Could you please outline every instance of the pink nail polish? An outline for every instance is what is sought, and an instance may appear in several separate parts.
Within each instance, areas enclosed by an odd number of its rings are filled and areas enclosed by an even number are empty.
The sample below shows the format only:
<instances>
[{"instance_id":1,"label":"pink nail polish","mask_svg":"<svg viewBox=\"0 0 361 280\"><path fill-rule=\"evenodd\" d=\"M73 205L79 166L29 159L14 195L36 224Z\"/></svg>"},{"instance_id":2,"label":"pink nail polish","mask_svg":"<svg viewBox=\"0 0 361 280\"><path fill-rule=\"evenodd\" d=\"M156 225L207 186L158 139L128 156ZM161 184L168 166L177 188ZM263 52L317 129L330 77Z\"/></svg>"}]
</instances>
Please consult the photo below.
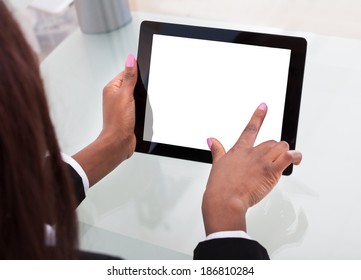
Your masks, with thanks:
<instances>
[{"instance_id":1,"label":"pink nail polish","mask_svg":"<svg viewBox=\"0 0 361 280\"><path fill-rule=\"evenodd\" d=\"M209 148L210 150L212 146L212 139L210 138L207 139L207 144Z\"/></svg>"},{"instance_id":2,"label":"pink nail polish","mask_svg":"<svg viewBox=\"0 0 361 280\"><path fill-rule=\"evenodd\" d=\"M258 107L259 110L265 111L267 109L267 105L265 103L261 103Z\"/></svg>"},{"instance_id":3,"label":"pink nail polish","mask_svg":"<svg viewBox=\"0 0 361 280\"><path fill-rule=\"evenodd\" d=\"M135 63L135 57L131 54L130 53L127 57L126 62L126 67L134 67Z\"/></svg>"}]
</instances>

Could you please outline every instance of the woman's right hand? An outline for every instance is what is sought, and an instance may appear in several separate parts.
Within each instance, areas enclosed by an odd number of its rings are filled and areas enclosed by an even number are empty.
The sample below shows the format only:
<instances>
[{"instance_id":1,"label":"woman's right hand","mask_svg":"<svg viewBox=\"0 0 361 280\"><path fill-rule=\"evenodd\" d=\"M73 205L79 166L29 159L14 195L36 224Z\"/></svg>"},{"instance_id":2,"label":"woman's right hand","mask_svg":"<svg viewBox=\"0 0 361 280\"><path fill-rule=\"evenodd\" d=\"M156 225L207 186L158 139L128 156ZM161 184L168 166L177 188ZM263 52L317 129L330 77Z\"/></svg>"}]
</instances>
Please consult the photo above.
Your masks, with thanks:
<instances>
[{"instance_id":1,"label":"woman's right hand","mask_svg":"<svg viewBox=\"0 0 361 280\"><path fill-rule=\"evenodd\" d=\"M289 151L289 145L285 142L267 141L254 147L254 143L267 112L267 107L263 102L256 110L247 126L234 146L226 153L221 143L214 138L207 139L211 150L213 159L213 163L211 171L203 198L202 208L203 218L207 236L212 233L221 231L240 230L246 231L246 225L245 216L248 208L254 205L264 198L273 188L279 180L284 170L291 164L298 165L302 159L302 153L295 151Z\"/></svg>"}]
</instances>

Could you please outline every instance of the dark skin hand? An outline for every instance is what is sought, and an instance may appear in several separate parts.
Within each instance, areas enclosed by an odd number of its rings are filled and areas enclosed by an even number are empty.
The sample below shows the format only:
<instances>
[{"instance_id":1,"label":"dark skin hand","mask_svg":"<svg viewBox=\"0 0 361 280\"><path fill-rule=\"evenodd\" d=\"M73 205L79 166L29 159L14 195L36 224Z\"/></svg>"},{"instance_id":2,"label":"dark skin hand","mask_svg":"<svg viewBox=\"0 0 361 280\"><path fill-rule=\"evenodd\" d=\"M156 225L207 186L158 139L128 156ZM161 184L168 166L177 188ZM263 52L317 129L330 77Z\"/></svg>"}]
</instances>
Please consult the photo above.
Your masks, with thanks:
<instances>
[{"instance_id":1,"label":"dark skin hand","mask_svg":"<svg viewBox=\"0 0 361 280\"><path fill-rule=\"evenodd\" d=\"M255 141L267 112L267 106L263 102L255 111L250 121L234 146L226 153L222 145L217 139L213 138L208 139L208 145L210 146L213 158L213 163L205 192L203 197L202 210L205 229L207 235L221 231L241 230L246 231L246 221L245 217L248 208L256 204L268 194L278 182L284 170L291 164L299 165L302 159L302 153L295 151L289 151L289 145L285 142L267 141L254 147Z\"/></svg>"},{"instance_id":2,"label":"dark skin hand","mask_svg":"<svg viewBox=\"0 0 361 280\"><path fill-rule=\"evenodd\" d=\"M122 162L132 156L134 152L136 143L136 138L134 133L135 121L135 103L133 94L135 85L137 80L137 64L133 55L128 55L125 70L119 74L104 87L103 94L103 128L97 139L72 157L81 165L88 177L90 186L92 186L108 174Z\"/></svg>"},{"instance_id":3,"label":"dark skin hand","mask_svg":"<svg viewBox=\"0 0 361 280\"><path fill-rule=\"evenodd\" d=\"M290 151L287 142L268 141L254 147L255 141L267 112L266 104L261 104L254 113L249 123L234 146L226 153L221 143L215 138L207 139L212 152L213 163L203 198L202 209L204 224L207 235L218 231L241 230L246 231L246 223L245 216L248 208L256 204L268 194L278 182L285 168L291 164L298 165L302 159L302 153L295 151ZM137 79L137 63L133 55L128 55L125 70L116 76L103 90L103 129L95 141L73 156L76 161L81 165L88 177L91 186L103 178L121 163L134 153L136 142L134 131L135 121L135 113L134 90Z\"/></svg>"}]
</instances>

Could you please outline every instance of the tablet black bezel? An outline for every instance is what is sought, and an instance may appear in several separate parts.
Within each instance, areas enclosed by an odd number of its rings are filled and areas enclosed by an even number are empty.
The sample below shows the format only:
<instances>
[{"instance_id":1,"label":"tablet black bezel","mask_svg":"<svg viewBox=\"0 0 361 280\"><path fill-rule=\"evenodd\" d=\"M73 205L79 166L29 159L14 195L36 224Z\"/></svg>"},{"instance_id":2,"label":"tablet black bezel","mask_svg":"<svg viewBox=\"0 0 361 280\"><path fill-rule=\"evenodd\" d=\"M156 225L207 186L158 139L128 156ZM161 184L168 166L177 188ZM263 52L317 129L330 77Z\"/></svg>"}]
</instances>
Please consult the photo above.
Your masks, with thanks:
<instances>
[{"instance_id":1,"label":"tablet black bezel","mask_svg":"<svg viewBox=\"0 0 361 280\"><path fill-rule=\"evenodd\" d=\"M147 91L152 47L153 35L156 34L189 38L228 42L259 46L281 48L291 50L291 54L286 94L281 139L289 143L290 149L295 149L302 90L307 44L305 38L242 31L221 29L168 23L148 21L144 21L141 25L139 38L138 53L137 57L138 63L138 79L134 95L136 106L136 118L135 131L137 142L135 151L143 153L196 161L208 163L212 163L212 156L210 151L147 141L143 140L144 127L145 121L145 113L147 101ZM282 173L289 176L292 172L292 164Z\"/></svg>"}]
</instances>

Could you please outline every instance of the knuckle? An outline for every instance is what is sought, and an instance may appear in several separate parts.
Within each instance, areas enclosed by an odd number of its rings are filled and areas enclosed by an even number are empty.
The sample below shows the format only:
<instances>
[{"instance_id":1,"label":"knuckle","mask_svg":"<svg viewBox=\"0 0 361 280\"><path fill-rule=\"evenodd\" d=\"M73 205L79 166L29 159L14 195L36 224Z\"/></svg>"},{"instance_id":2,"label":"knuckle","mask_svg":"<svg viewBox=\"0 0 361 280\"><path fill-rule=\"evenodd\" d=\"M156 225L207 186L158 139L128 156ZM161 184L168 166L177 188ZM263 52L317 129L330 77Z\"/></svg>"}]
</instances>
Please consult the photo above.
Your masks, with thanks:
<instances>
[{"instance_id":1,"label":"knuckle","mask_svg":"<svg viewBox=\"0 0 361 280\"><path fill-rule=\"evenodd\" d=\"M103 101L106 97L107 99L110 95L110 90L108 86L107 86L103 88L103 91L102 93Z\"/></svg>"},{"instance_id":2,"label":"knuckle","mask_svg":"<svg viewBox=\"0 0 361 280\"><path fill-rule=\"evenodd\" d=\"M275 145L277 144L277 141L275 140L269 140L269 143Z\"/></svg>"},{"instance_id":3,"label":"knuckle","mask_svg":"<svg viewBox=\"0 0 361 280\"><path fill-rule=\"evenodd\" d=\"M274 165L276 164L269 162L271 163L264 164L263 169L263 174L266 179L270 182L276 183L278 180L280 175L277 166Z\"/></svg>"},{"instance_id":4,"label":"knuckle","mask_svg":"<svg viewBox=\"0 0 361 280\"><path fill-rule=\"evenodd\" d=\"M124 76L124 80L131 80L135 79L136 74L134 73L136 72L130 71L126 71Z\"/></svg>"},{"instance_id":5,"label":"knuckle","mask_svg":"<svg viewBox=\"0 0 361 280\"><path fill-rule=\"evenodd\" d=\"M252 133L253 134L258 133L258 126L253 123L249 123L246 127L244 131L248 133Z\"/></svg>"},{"instance_id":6,"label":"knuckle","mask_svg":"<svg viewBox=\"0 0 361 280\"><path fill-rule=\"evenodd\" d=\"M270 150L276 146L278 142L274 140L269 140L264 142L263 142L257 145L259 146L256 146L256 149L264 151L266 151Z\"/></svg>"},{"instance_id":7,"label":"knuckle","mask_svg":"<svg viewBox=\"0 0 361 280\"><path fill-rule=\"evenodd\" d=\"M272 148L276 146L278 142L275 140L269 140L265 142L262 143L268 147Z\"/></svg>"},{"instance_id":8,"label":"knuckle","mask_svg":"<svg viewBox=\"0 0 361 280\"><path fill-rule=\"evenodd\" d=\"M283 155L283 160L287 163L291 163L293 161L293 157L291 153L287 152L286 151Z\"/></svg>"},{"instance_id":9,"label":"knuckle","mask_svg":"<svg viewBox=\"0 0 361 280\"><path fill-rule=\"evenodd\" d=\"M108 95L112 92L113 92L114 88L114 84L111 82L108 83L108 84L103 87L103 96Z\"/></svg>"},{"instance_id":10,"label":"knuckle","mask_svg":"<svg viewBox=\"0 0 361 280\"><path fill-rule=\"evenodd\" d=\"M287 152L290 148L289 145L286 141L282 141L281 140L280 145L283 150L287 150Z\"/></svg>"},{"instance_id":11,"label":"knuckle","mask_svg":"<svg viewBox=\"0 0 361 280\"><path fill-rule=\"evenodd\" d=\"M109 91L110 85L108 84L104 86L103 89L103 95L107 95L105 94Z\"/></svg>"},{"instance_id":12,"label":"knuckle","mask_svg":"<svg viewBox=\"0 0 361 280\"><path fill-rule=\"evenodd\" d=\"M269 164L264 164L263 167L263 174L267 176L269 174L272 172L272 166Z\"/></svg>"}]
</instances>

